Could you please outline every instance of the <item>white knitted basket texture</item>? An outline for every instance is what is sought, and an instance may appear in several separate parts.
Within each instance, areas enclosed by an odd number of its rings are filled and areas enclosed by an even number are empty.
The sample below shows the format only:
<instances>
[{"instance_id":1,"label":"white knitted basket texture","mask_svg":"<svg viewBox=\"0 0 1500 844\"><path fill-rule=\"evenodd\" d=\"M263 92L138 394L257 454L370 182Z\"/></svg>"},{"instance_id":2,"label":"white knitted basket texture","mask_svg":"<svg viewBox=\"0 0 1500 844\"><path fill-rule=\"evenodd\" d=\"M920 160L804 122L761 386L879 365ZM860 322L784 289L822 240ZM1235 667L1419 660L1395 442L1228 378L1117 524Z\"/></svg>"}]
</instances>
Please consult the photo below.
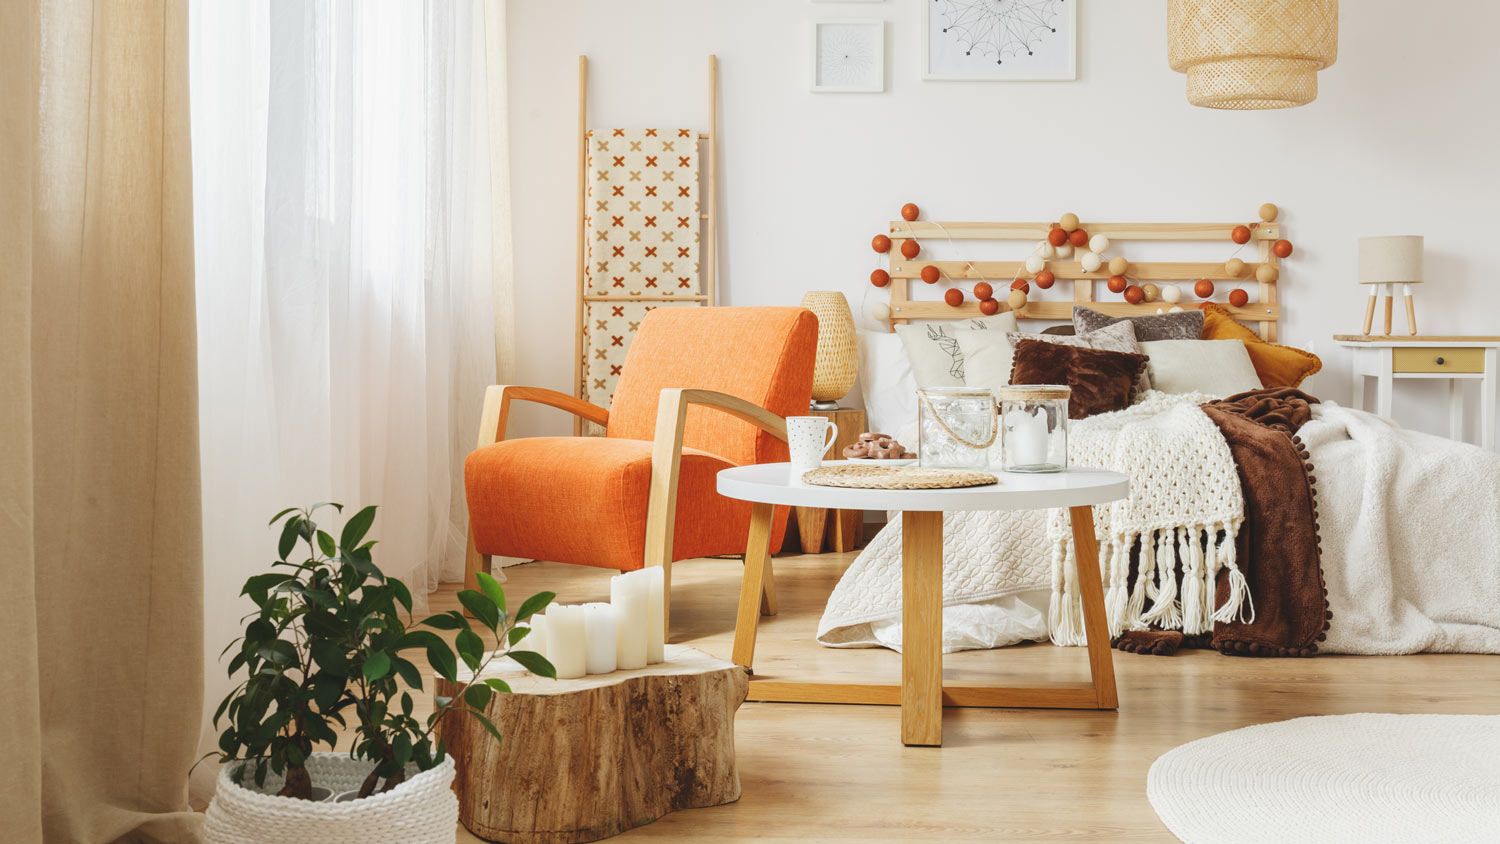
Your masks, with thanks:
<instances>
[{"instance_id":1,"label":"white knitted basket texture","mask_svg":"<svg viewBox=\"0 0 1500 844\"><path fill-rule=\"evenodd\" d=\"M219 774L216 793L206 813L204 831L207 844L345 844L379 844L383 842L410 844L452 844L458 821L458 800L452 789L455 771L451 756L433 769L419 773L414 765L408 766L408 779L391 791L352 801L340 803L310 801L276 796L284 779L273 773L267 776L264 786L257 787L248 772L243 786L235 784L230 777L235 765L224 765ZM319 752L311 755L306 763L313 785L329 788L335 794L359 788L374 764L339 753Z\"/></svg>"}]
</instances>

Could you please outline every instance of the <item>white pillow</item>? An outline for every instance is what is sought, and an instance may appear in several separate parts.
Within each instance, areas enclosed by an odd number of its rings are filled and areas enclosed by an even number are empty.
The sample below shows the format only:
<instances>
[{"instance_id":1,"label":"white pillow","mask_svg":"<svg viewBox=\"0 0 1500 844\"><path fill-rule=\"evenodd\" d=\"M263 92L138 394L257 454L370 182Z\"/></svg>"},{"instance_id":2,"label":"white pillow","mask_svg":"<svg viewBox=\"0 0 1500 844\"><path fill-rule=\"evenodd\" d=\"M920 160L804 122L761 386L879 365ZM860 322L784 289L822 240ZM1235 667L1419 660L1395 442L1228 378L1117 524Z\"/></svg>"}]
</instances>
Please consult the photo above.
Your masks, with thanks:
<instances>
[{"instance_id":1,"label":"white pillow","mask_svg":"<svg viewBox=\"0 0 1500 844\"><path fill-rule=\"evenodd\" d=\"M959 334L975 331L992 331L1001 334L1020 330L1014 312L1007 312L991 316L974 318L956 322L932 322L921 324L896 325L896 333L904 344L913 374L919 387L965 386L964 356L957 341Z\"/></svg>"},{"instance_id":2,"label":"white pillow","mask_svg":"<svg viewBox=\"0 0 1500 844\"><path fill-rule=\"evenodd\" d=\"M909 423L914 423L917 417L915 391L917 387L903 342L898 335L886 332L857 331L859 354L859 379L862 399L871 431L886 433L894 436Z\"/></svg>"},{"instance_id":3,"label":"white pillow","mask_svg":"<svg viewBox=\"0 0 1500 844\"><path fill-rule=\"evenodd\" d=\"M1169 393L1184 393L1197 392L1222 397L1262 387L1244 344L1241 340L1163 340L1138 343L1142 353L1149 357L1148 369L1153 389Z\"/></svg>"}]
</instances>

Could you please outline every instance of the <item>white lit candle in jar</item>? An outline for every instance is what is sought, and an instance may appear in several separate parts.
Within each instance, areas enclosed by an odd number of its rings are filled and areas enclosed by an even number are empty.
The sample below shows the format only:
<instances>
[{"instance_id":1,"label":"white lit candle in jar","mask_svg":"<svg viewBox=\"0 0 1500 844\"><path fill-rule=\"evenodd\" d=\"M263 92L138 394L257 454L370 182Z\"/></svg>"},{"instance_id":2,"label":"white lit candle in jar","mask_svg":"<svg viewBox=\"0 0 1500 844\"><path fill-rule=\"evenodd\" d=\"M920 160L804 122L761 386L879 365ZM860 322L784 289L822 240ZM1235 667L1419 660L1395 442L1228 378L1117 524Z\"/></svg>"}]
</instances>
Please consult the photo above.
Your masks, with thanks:
<instances>
[{"instance_id":1,"label":"white lit candle in jar","mask_svg":"<svg viewBox=\"0 0 1500 844\"><path fill-rule=\"evenodd\" d=\"M1044 463L1047 457L1047 423L1044 410L1028 410L1016 408L1008 411L1004 417L1006 439L1003 447L1012 450L1011 464L1026 466Z\"/></svg>"},{"instance_id":2,"label":"white lit candle in jar","mask_svg":"<svg viewBox=\"0 0 1500 844\"><path fill-rule=\"evenodd\" d=\"M1067 429L1070 388L1063 385L1010 385L994 389L996 400L1000 407L1002 435L1002 463L1006 472L1062 472L1067 467Z\"/></svg>"},{"instance_id":3,"label":"white lit candle in jar","mask_svg":"<svg viewBox=\"0 0 1500 844\"><path fill-rule=\"evenodd\" d=\"M616 610L612 605L605 603L588 603L583 605L585 616L585 629L587 642L586 669L587 674L605 674L615 670L617 663L617 652L616 645L617 627Z\"/></svg>"}]
</instances>

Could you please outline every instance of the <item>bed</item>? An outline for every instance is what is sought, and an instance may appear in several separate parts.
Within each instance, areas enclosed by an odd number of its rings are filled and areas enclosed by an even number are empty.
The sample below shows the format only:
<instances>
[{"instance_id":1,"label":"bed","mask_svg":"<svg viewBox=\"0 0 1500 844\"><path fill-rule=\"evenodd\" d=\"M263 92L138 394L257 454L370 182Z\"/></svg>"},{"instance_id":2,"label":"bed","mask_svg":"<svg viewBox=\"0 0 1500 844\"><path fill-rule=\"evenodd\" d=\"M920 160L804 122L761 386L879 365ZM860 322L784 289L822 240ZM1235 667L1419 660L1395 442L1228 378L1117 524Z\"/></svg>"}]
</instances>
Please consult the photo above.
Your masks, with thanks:
<instances>
[{"instance_id":1,"label":"bed","mask_svg":"<svg viewBox=\"0 0 1500 844\"><path fill-rule=\"evenodd\" d=\"M1500 653L1500 456L1471 446L1407 431L1380 417L1321 401L1296 386L1319 365L1313 355L1273 343L1281 317L1277 273L1251 281L1262 264L1276 265L1278 224L1255 225L1250 245L1261 257L1232 273L1218 262L1130 262L1131 281L1170 283L1204 278L1257 291L1252 303L1207 305L1200 339L1143 340L1155 389L1132 390L1131 403L1073 422L1069 439L1073 462L1125 471L1133 477L1132 498L1095 511L1111 633L1121 649L1168 653L1185 642L1250 656L1308 656L1326 652L1391 654L1430 651ZM1142 317L1190 312L1160 302L1095 301L1110 273L1055 256L1046 263L1062 290L1031 296L1023 307L985 316L972 301L959 308L911 296L925 266L934 265L952 281L1033 278L1024 261L934 260L936 253L980 240L1043 241L1052 224L891 222L891 333L861 332L862 390L872 426L913 445L916 386L991 385L1009 373L1019 342L1001 342L1084 312L1085 338L1122 319L1139 331ZM945 516L945 652L1047 638L1061 645L1082 645L1066 530L1057 514L1013 513ZM817 635L827 647L900 647L898 594L901 520L896 516L854 561L830 598ZM1106 235L1114 249L1133 249L1132 240L1228 242L1235 224L1137 224L1082 224L1090 233ZM917 259L901 258L903 241L924 238ZM1229 351L1257 359L1231 366ZM1282 373L1268 362L1273 356L1290 369Z\"/></svg>"}]
</instances>

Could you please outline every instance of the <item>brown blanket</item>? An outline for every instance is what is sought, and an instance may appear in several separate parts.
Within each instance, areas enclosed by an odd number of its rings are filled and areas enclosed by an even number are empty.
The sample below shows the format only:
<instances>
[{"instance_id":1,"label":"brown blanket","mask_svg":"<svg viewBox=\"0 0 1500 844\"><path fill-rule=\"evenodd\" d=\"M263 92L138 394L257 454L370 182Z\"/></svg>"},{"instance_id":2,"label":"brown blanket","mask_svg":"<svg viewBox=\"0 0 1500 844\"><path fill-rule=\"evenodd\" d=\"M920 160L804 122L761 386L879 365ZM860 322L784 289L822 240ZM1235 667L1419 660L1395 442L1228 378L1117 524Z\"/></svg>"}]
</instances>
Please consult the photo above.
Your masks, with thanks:
<instances>
[{"instance_id":1,"label":"brown blanket","mask_svg":"<svg viewBox=\"0 0 1500 844\"><path fill-rule=\"evenodd\" d=\"M1201 407L1223 433L1239 471L1245 500L1245 520L1239 532L1239 565L1246 577L1254 607L1253 619L1216 624L1209 644L1224 653L1260 656L1312 656L1331 622L1320 564L1312 467L1295 432L1311 417L1310 405L1319 400L1293 388L1269 388L1241 393ZM1116 646L1127 651L1168 654L1187 643L1176 631L1146 631L1122 635ZM1219 604L1228 598L1227 571L1220 574L1217 596Z\"/></svg>"},{"instance_id":2,"label":"brown blanket","mask_svg":"<svg viewBox=\"0 0 1500 844\"><path fill-rule=\"evenodd\" d=\"M1205 413L1217 424L1227 441L1241 476L1246 512L1240 535L1242 561L1255 609L1254 619L1215 625L1211 644L1221 652L1265 656L1312 656L1331 621L1320 564L1314 483L1307 453L1295 433L1311 416L1310 405L1319 400L1291 387L1246 392L1202 406ZM1217 596L1221 602L1228 597L1228 579L1220 577Z\"/></svg>"}]
</instances>

